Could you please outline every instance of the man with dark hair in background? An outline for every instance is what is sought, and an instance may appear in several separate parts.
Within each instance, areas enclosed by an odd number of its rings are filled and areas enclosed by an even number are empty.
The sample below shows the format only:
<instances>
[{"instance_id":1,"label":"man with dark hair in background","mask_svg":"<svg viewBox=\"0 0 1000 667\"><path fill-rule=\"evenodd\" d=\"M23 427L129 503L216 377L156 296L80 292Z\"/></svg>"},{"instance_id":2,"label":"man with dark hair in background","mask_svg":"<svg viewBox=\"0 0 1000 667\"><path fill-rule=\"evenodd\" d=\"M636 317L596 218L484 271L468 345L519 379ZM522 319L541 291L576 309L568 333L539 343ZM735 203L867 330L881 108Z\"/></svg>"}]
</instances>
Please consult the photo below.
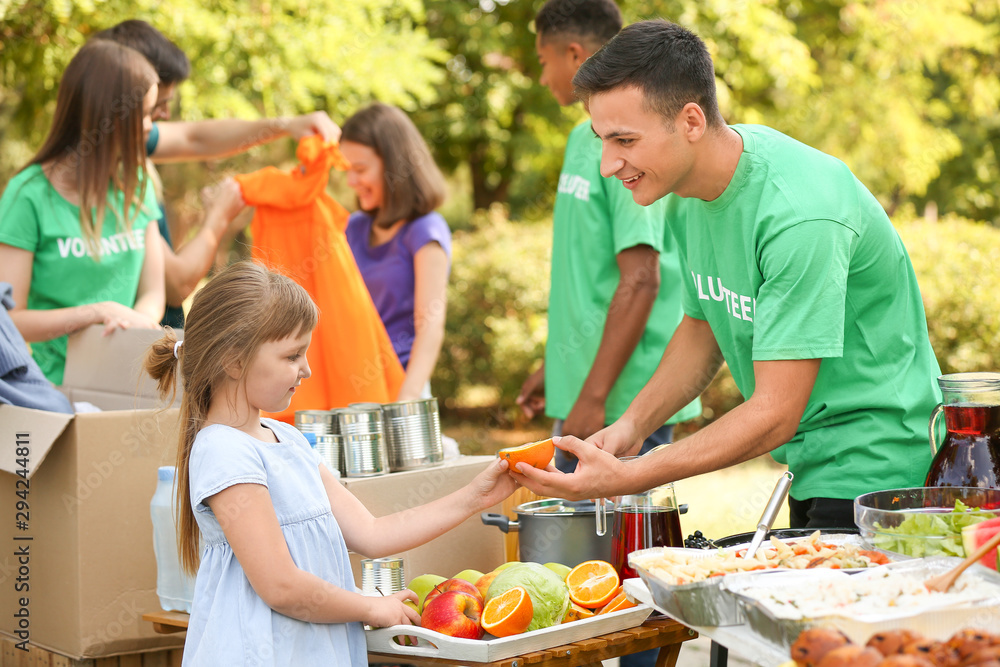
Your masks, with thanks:
<instances>
[{"instance_id":1,"label":"man with dark hair in background","mask_svg":"<svg viewBox=\"0 0 1000 667\"><path fill-rule=\"evenodd\" d=\"M140 52L156 69L159 79L158 95L152 116L155 125L147 137L147 154L152 162L171 162L221 158L237 154L257 145L289 135L297 139L317 132L330 142L339 139L339 129L323 111L291 118L265 119L254 121L224 119L193 122L169 122L172 102L178 85L190 75L190 62L184 53L171 41L145 21L130 19L95 34L92 38L113 41ZM162 187L155 169L147 163L161 209L159 228L165 242L164 257L166 284L166 312L161 324L183 329L184 317L181 305L212 267L219 245L239 212L245 207L238 185L230 178L215 186L203 188L201 195L205 210L205 219L200 229L175 252L163 202Z\"/></svg>"},{"instance_id":2,"label":"man with dark hair in background","mask_svg":"<svg viewBox=\"0 0 1000 667\"><path fill-rule=\"evenodd\" d=\"M630 25L582 66L574 79L577 93L588 105L595 133L602 139L602 175L620 178L638 204L650 205L668 195L667 220L677 240L683 265L685 314L651 380L618 422L584 442L569 437L557 443L581 458L575 475L522 469L516 478L537 494L574 498L613 496L723 468L769 452L795 475L789 499L791 527L823 528L853 526L853 499L863 492L922 485L931 460L926 420L941 397L935 381L941 373L929 341L921 295L907 252L881 205L842 162L764 126L726 124L717 106L714 67L706 46L694 33L660 19ZM705 388L724 359L746 401L703 429L636 465L615 458L637 450L644 435Z\"/></svg>"},{"instance_id":3,"label":"man with dark hair in background","mask_svg":"<svg viewBox=\"0 0 1000 667\"><path fill-rule=\"evenodd\" d=\"M638 206L618 180L600 174L601 146L588 120L578 125L568 138L553 211L553 245L545 364L525 381L517 401L529 418L542 409L556 420L555 433L587 438L620 417L651 376L681 316L679 259L675 242L665 224L665 201L648 207ZM549 0L536 15L536 49L542 70L540 80L562 106L575 104L572 79L583 62L622 29L622 16L614 0ZM661 420L645 441L642 451L672 441L673 424L701 415L697 395ZM577 462L557 449L556 466L566 472L573 470Z\"/></svg>"}]
</instances>

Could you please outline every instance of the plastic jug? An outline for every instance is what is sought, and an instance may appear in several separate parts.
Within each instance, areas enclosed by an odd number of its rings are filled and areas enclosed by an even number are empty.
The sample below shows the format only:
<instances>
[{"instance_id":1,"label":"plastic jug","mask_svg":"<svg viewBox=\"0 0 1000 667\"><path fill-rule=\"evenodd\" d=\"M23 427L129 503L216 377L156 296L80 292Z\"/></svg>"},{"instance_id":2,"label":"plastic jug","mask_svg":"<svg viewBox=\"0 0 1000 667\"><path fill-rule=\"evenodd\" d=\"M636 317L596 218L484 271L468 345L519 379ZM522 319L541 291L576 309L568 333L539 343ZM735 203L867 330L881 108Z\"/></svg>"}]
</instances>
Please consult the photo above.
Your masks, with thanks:
<instances>
[{"instance_id":1,"label":"plastic jug","mask_svg":"<svg viewBox=\"0 0 1000 667\"><path fill-rule=\"evenodd\" d=\"M194 594L195 578L183 572L178 555L174 515L174 487L175 469L172 465L158 468L158 483L150 504L150 508L153 527L154 552L157 565L157 593L162 609L166 611L178 611L190 613Z\"/></svg>"}]
</instances>

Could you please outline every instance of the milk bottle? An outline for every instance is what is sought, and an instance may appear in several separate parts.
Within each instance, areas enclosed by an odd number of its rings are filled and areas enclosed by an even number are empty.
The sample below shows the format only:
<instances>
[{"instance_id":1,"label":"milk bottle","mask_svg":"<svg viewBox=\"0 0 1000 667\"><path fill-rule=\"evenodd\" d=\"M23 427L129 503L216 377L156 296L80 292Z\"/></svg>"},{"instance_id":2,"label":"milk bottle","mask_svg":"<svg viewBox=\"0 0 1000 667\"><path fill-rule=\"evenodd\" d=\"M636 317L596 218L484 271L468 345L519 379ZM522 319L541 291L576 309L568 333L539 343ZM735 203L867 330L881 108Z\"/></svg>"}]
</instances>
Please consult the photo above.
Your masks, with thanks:
<instances>
[{"instance_id":1,"label":"milk bottle","mask_svg":"<svg viewBox=\"0 0 1000 667\"><path fill-rule=\"evenodd\" d=\"M190 613L194 592L195 578L182 571L178 555L174 515L174 481L175 469L172 465L158 468L158 484L150 504L153 528L154 550L157 566L157 592L161 606L166 611L180 611Z\"/></svg>"}]
</instances>

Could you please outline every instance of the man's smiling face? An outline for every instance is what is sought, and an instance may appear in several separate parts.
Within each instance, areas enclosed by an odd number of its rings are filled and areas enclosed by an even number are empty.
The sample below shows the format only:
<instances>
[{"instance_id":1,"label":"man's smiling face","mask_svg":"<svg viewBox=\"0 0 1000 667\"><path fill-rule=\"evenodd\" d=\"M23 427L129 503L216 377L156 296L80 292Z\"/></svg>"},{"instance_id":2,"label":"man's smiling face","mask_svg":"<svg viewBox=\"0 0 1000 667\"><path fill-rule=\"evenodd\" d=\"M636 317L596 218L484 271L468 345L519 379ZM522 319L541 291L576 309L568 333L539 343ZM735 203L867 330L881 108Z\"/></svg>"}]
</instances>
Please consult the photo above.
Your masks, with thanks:
<instances>
[{"instance_id":1,"label":"man's smiling face","mask_svg":"<svg viewBox=\"0 0 1000 667\"><path fill-rule=\"evenodd\" d=\"M618 177L630 191L636 203L646 206L672 192L682 196L692 168L694 152L686 134L674 121L669 121L659 114L646 108L643 91L634 87L615 89L592 95L589 100L589 107L594 133L603 140L601 172L604 177Z\"/></svg>"}]
</instances>

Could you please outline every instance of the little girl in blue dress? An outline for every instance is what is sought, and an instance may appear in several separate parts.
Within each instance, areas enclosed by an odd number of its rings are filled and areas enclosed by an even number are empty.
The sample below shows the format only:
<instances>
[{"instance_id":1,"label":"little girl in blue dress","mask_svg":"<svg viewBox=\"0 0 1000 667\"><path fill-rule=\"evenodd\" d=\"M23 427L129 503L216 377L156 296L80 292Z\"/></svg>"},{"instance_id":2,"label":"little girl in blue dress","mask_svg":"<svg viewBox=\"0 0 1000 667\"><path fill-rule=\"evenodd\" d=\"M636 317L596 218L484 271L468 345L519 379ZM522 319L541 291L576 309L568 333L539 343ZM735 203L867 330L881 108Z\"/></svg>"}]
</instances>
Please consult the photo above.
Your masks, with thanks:
<instances>
[{"instance_id":1,"label":"little girl in blue dress","mask_svg":"<svg viewBox=\"0 0 1000 667\"><path fill-rule=\"evenodd\" d=\"M505 462L498 460L460 490L422 506L377 519L337 481L297 429L259 414L285 409L299 384L311 375L306 354L318 313L308 294L292 281L249 261L229 266L195 295L182 344L169 329L147 354L146 368L164 396L175 390L178 367L183 383L180 442L177 461L179 550L186 570L197 571L196 590L183 658L184 666L358 666L368 664L363 625L382 626L419 622L419 615L403 602L417 598L410 590L383 597L367 597L356 592L347 549L373 558L401 552L427 542L508 496L516 487Z\"/></svg>"}]
</instances>

